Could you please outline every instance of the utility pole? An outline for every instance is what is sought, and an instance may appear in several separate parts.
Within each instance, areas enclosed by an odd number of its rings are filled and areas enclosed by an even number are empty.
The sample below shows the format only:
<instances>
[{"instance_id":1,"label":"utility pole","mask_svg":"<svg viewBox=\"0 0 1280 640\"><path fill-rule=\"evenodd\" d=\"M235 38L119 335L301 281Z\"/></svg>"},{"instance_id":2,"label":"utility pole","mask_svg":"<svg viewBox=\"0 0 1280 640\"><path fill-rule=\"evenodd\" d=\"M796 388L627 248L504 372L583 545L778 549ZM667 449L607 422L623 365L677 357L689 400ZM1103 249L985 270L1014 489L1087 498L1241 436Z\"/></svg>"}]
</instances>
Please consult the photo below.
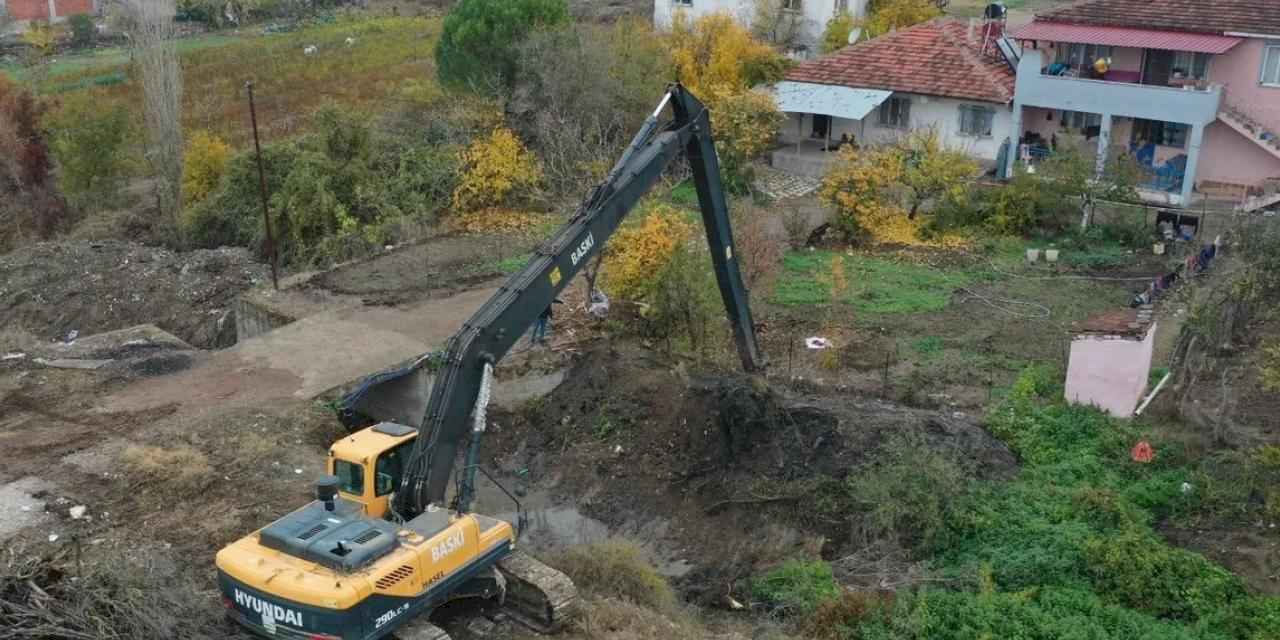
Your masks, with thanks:
<instances>
[{"instance_id":1,"label":"utility pole","mask_svg":"<svg viewBox=\"0 0 1280 640\"><path fill-rule=\"evenodd\" d=\"M258 169L263 216L267 246L267 253L270 259L273 288L278 291L277 254L269 216L268 197L258 131L252 81L247 81L246 86L250 110L252 128Z\"/></svg>"}]
</instances>

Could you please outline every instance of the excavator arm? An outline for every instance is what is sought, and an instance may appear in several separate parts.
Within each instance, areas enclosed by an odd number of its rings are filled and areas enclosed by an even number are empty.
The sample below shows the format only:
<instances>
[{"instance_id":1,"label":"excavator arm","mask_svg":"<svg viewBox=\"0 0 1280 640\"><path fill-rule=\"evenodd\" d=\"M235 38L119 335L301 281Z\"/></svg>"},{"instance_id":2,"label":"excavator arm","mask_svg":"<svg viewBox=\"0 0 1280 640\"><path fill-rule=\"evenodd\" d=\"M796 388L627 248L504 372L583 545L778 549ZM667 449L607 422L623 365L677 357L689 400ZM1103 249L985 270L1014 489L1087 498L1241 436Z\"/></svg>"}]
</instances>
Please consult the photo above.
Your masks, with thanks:
<instances>
[{"instance_id":1,"label":"excavator arm","mask_svg":"<svg viewBox=\"0 0 1280 640\"><path fill-rule=\"evenodd\" d=\"M601 185L595 187L565 226L536 250L527 266L508 280L450 339L437 368L425 408L420 399L425 382L397 375L380 382L356 408L359 413L377 419L419 424L419 436L407 461L393 507L401 517L409 518L425 510L428 504L442 505L459 448L470 438L471 445L455 505L459 512L468 512L474 493L475 467L482 426L471 430L468 419L486 382L486 372L503 357L594 255L598 254L621 223L682 151L690 163L718 284L733 329L736 346L744 368L752 372L765 366L754 333L747 295L736 259L727 208L706 107L682 86L674 83ZM659 118L669 104L674 118L660 126ZM414 364L415 372L425 371L426 359Z\"/></svg>"}]
</instances>

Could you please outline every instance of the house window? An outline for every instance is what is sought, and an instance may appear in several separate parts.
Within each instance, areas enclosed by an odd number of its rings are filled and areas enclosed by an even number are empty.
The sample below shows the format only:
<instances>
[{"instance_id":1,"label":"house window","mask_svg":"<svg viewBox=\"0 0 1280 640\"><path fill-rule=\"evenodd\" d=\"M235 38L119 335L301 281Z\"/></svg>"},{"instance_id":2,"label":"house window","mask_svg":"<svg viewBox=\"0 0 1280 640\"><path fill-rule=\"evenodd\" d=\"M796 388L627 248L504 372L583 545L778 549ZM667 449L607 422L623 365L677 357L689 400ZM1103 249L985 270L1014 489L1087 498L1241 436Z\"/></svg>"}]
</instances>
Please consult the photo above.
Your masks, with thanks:
<instances>
[{"instance_id":1,"label":"house window","mask_svg":"<svg viewBox=\"0 0 1280 640\"><path fill-rule=\"evenodd\" d=\"M910 99L902 97L892 97L881 104L879 112L879 123L881 127L903 128L907 128L909 124Z\"/></svg>"},{"instance_id":2,"label":"house window","mask_svg":"<svg viewBox=\"0 0 1280 640\"><path fill-rule=\"evenodd\" d=\"M1090 65L1098 58L1108 58L1112 56L1113 48L1109 46L1089 44L1075 44L1059 43L1057 46L1056 61L1072 67L1078 67Z\"/></svg>"},{"instance_id":3,"label":"house window","mask_svg":"<svg viewBox=\"0 0 1280 640\"><path fill-rule=\"evenodd\" d=\"M1150 143L1158 145L1180 148L1186 147L1190 127L1186 124L1138 119L1133 121L1133 132L1132 137L1134 142L1140 144Z\"/></svg>"},{"instance_id":4,"label":"house window","mask_svg":"<svg viewBox=\"0 0 1280 640\"><path fill-rule=\"evenodd\" d=\"M1094 127L1100 127L1101 123L1101 114L1071 111L1064 110L1061 115L1061 121L1062 127L1082 131Z\"/></svg>"},{"instance_id":5,"label":"house window","mask_svg":"<svg viewBox=\"0 0 1280 640\"><path fill-rule=\"evenodd\" d=\"M1199 80L1206 79L1209 54L1179 51L1174 53L1172 62L1171 75L1175 78L1186 78Z\"/></svg>"},{"instance_id":6,"label":"house window","mask_svg":"<svg viewBox=\"0 0 1280 640\"><path fill-rule=\"evenodd\" d=\"M692 7L693 5L693 0L672 0L673 5Z\"/></svg>"},{"instance_id":7,"label":"house window","mask_svg":"<svg viewBox=\"0 0 1280 640\"><path fill-rule=\"evenodd\" d=\"M802 0L782 0L782 9L786 11L801 11L801 4Z\"/></svg>"},{"instance_id":8,"label":"house window","mask_svg":"<svg viewBox=\"0 0 1280 640\"><path fill-rule=\"evenodd\" d=\"M1280 86L1280 43L1274 43L1265 47L1263 55L1263 64L1261 80L1261 84L1272 86Z\"/></svg>"},{"instance_id":9,"label":"house window","mask_svg":"<svg viewBox=\"0 0 1280 640\"><path fill-rule=\"evenodd\" d=\"M993 121L995 113L994 109L982 106L968 105L961 105L960 109L960 134L965 136L982 137L988 137L992 136Z\"/></svg>"}]
</instances>

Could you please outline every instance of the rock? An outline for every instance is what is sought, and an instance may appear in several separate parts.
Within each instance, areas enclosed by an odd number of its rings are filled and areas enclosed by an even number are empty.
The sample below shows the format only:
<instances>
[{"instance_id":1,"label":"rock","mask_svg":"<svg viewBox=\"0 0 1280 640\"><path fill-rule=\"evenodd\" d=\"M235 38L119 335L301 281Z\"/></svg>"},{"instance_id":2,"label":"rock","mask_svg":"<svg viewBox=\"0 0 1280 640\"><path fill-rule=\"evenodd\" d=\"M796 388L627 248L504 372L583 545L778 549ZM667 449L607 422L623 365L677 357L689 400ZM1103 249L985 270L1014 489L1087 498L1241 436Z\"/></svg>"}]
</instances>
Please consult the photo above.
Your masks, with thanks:
<instances>
[{"instance_id":1,"label":"rock","mask_svg":"<svg viewBox=\"0 0 1280 640\"><path fill-rule=\"evenodd\" d=\"M77 505L69 508L69 514L72 519L79 519L84 518L87 511L87 505Z\"/></svg>"}]
</instances>

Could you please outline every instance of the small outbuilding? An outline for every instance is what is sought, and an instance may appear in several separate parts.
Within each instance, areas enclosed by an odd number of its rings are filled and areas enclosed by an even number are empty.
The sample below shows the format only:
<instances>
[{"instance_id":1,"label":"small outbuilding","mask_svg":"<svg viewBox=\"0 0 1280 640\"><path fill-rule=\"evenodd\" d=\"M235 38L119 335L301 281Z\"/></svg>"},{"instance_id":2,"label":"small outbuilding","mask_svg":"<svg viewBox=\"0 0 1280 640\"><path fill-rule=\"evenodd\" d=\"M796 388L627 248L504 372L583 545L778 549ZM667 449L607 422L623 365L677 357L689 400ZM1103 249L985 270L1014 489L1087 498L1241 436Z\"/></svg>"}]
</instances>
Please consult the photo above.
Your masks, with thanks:
<instances>
[{"instance_id":1,"label":"small outbuilding","mask_svg":"<svg viewBox=\"0 0 1280 640\"><path fill-rule=\"evenodd\" d=\"M1131 417L1148 386L1156 327L1151 306L1145 305L1138 308L1113 311L1098 315L1076 325L1071 344L1065 391L1066 400L1077 404L1096 405L1114 417Z\"/></svg>"}]
</instances>

